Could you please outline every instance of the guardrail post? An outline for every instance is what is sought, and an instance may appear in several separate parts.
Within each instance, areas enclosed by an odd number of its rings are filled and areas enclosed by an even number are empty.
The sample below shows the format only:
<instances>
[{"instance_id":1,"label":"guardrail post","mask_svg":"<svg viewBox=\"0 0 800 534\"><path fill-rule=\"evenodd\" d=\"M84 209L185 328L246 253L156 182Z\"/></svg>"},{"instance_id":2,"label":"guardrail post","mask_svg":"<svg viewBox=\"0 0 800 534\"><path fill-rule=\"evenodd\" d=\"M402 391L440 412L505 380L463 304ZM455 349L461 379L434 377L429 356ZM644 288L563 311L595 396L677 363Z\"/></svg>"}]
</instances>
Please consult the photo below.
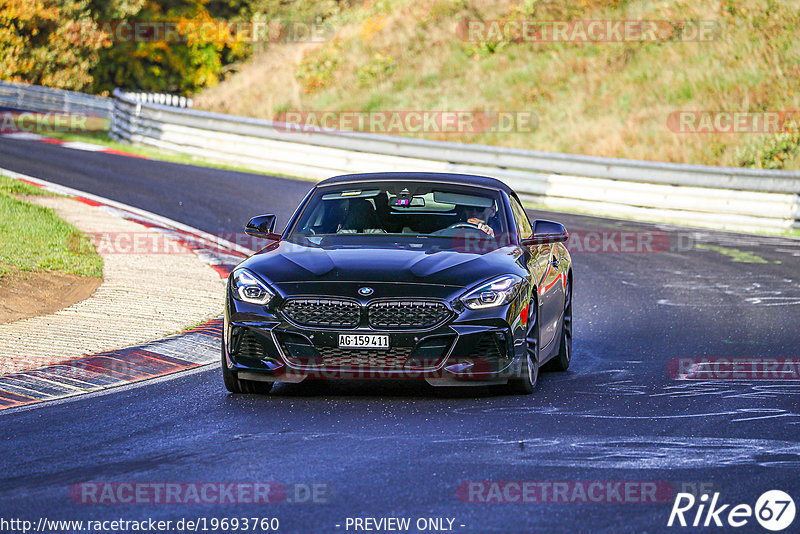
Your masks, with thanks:
<instances>
[{"instance_id":1,"label":"guardrail post","mask_svg":"<svg viewBox=\"0 0 800 534\"><path fill-rule=\"evenodd\" d=\"M795 196L794 217L794 221L791 228L800 229L800 192Z\"/></svg>"},{"instance_id":2,"label":"guardrail post","mask_svg":"<svg viewBox=\"0 0 800 534\"><path fill-rule=\"evenodd\" d=\"M118 103L116 97L114 97L113 104L112 113L110 119L109 136L116 141L120 141L121 137L117 131L119 127L117 123L118 119Z\"/></svg>"}]
</instances>

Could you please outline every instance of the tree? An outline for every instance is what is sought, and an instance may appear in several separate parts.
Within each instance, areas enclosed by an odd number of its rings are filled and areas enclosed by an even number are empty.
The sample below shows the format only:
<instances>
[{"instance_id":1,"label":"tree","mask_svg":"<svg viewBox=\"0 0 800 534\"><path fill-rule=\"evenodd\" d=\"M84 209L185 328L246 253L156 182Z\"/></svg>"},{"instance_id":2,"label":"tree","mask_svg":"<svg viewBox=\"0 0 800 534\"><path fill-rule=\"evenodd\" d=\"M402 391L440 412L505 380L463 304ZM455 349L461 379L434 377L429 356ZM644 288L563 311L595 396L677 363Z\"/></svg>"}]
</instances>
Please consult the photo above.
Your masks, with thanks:
<instances>
[{"instance_id":1,"label":"tree","mask_svg":"<svg viewBox=\"0 0 800 534\"><path fill-rule=\"evenodd\" d=\"M99 59L98 51L110 44L94 22L86 0L0 0L0 77L7 80L26 82L60 88L79 90L93 82L91 71Z\"/></svg>"},{"instance_id":2,"label":"tree","mask_svg":"<svg viewBox=\"0 0 800 534\"><path fill-rule=\"evenodd\" d=\"M136 14L128 18L100 22L100 28L113 33L113 46L100 52L100 60L92 72L95 79L92 88L94 92L107 92L115 87L132 88L141 90L189 94L203 87L216 84L223 65L222 54L231 41L224 24L212 17L205 6L208 0L191 0L176 2L148 0ZM113 32L123 22L137 28L152 28L140 37L133 37L134 32ZM168 23L175 31L167 36L163 32Z\"/></svg>"}]
</instances>

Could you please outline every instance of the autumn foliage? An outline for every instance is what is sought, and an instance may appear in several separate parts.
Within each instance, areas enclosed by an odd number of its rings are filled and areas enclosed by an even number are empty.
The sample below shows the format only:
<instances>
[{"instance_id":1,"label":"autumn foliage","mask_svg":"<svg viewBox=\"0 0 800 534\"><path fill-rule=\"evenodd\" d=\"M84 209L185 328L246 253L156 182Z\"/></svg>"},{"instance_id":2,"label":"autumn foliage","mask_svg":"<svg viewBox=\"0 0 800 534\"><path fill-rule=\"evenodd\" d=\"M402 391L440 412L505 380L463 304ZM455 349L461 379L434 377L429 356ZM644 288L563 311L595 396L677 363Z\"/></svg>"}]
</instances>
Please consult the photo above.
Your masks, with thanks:
<instances>
[{"instance_id":1,"label":"autumn foliage","mask_svg":"<svg viewBox=\"0 0 800 534\"><path fill-rule=\"evenodd\" d=\"M0 0L0 79L24 82L107 95L115 87L140 90L190 94L202 88L216 85L230 66L246 58L261 45L237 41L236 36L215 34L214 38L206 38L195 28L205 23L221 28L240 22L289 20L294 17L314 20L337 9L341 0L97 0ZM119 39L113 30L122 25L169 23L179 35L170 39Z\"/></svg>"},{"instance_id":2,"label":"autumn foliage","mask_svg":"<svg viewBox=\"0 0 800 534\"><path fill-rule=\"evenodd\" d=\"M92 83L93 77L91 73L99 58L99 51L109 44L102 33L98 31L92 20L92 14L86 1L78 0L0 0L0 78L13 81L21 81L68 89L81 89Z\"/></svg>"}]
</instances>

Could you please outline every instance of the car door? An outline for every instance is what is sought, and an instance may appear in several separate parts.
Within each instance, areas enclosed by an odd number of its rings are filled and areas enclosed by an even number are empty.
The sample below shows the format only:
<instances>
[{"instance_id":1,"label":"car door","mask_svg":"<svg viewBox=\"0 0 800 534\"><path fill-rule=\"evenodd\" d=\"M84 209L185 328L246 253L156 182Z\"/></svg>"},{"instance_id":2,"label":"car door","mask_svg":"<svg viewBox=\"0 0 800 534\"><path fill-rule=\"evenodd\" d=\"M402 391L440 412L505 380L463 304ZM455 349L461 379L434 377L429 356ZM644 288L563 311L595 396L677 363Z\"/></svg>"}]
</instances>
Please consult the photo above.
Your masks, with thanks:
<instances>
[{"instance_id":1,"label":"car door","mask_svg":"<svg viewBox=\"0 0 800 534\"><path fill-rule=\"evenodd\" d=\"M547 269L541 289L544 291L543 304L547 309L542 311L542 330L547 332L547 337L542 336L542 348L546 347L558 334L558 325L564 309L565 301L564 283L566 279L566 272L568 267L566 259L563 253L564 248L562 243L554 243L548 246L548 250L543 252L543 260L547 265Z\"/></svg>"},{"instance_id":2,"label":"car door","mask_svg":"<svg viewBox=\"0 0 800 534\"><path fill-rule=\"evenodd\" d=\"M538 313L540 328L540 347L545 348L552 342L557 332L557 328L564 302L563 289L560 283L562 268L558 245L545 243L529 247L530 257L529 270L533 273L534 282L538 289L538 298L539 308ZM529 237L533 234L534 230L523 208L515 198L510 198L512 210L520 237Z\"/></svg>"}]
</instances>

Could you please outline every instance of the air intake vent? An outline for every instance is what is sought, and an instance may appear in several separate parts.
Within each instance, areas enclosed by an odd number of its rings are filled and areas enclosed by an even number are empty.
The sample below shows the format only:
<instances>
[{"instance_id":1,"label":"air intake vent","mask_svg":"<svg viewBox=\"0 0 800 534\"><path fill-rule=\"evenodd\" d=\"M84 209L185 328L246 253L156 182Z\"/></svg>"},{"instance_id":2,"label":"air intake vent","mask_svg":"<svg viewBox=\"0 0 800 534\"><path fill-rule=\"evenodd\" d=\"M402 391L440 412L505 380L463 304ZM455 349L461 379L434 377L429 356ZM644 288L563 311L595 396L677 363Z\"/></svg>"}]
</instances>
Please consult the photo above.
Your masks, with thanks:
<instances>
[{"instance_id":1,"label":"air intake vent","mask_svg":"<svg viewBox=\"0 0 800 534\"><path fill-rule=\"evenodd\" d=\"M417 301L387 301L374 303L369 306L369 323L374 328L405 329L421 329L433 327L441 323L449 317L450 313L448 309L443 303L432 301Z\"/></svg>"},{"instance_id":2,"label":"air intake vent","mask_svg":"<svg viewBox=\"0 0 800 534\"><path fill-rule=\"evenodd\" d=\"M350 328L357 327L360 321L361 306L355 302L332 299L291 299L283 306L283 312L289 320L300 325L314 327Z\"/></svg>"}]
</instances>

